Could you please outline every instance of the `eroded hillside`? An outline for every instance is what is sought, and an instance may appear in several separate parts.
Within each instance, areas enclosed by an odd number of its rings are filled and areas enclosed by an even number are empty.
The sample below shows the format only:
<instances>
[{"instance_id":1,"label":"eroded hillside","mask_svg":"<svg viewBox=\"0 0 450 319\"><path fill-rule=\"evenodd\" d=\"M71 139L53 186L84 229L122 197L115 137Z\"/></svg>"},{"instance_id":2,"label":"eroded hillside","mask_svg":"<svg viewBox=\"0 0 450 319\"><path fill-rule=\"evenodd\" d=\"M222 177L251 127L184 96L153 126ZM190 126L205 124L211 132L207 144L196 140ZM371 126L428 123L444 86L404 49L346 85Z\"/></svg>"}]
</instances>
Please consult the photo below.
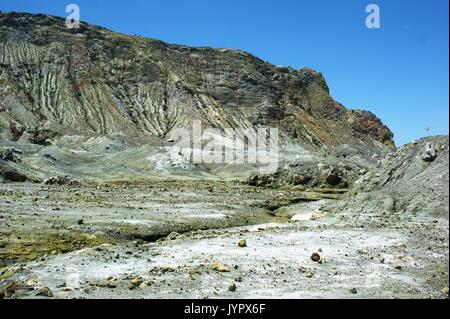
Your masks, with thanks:
<instances>
[{"instance_id":1,"label":"eroded hillside","mask_svg":"<svg viewBox=\"0 0 450 319\"><path fill-rule=\"evenodd\" d=\"M266 126L278 127L283 134L306 146L349 144L393 145L392 133L370 112L348 110L330 97L327 84L320 73L306 68L299 70L271 65L245 52L227 49L198 48L174 45L155 40L115 33L102 28L82 23L79 29L68 30L63 19L51 16L0 12L0 133L3 138L45 144L56 137L70 132L108 134L120 133L124 135L166 137L176 127L189 127L194 119L203 120L203 125L221 129Z\"/></svg>"}]
</instances>

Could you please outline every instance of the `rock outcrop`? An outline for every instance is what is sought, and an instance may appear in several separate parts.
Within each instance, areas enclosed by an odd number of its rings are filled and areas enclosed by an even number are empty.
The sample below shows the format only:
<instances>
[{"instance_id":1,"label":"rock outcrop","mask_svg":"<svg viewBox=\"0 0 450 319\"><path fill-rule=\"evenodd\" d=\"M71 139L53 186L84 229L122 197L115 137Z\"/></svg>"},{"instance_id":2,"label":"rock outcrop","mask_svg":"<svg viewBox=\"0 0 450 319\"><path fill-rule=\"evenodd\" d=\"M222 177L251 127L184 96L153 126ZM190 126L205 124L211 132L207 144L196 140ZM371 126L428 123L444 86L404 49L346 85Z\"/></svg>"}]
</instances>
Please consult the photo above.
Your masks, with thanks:
<instances>
[{"instance_id":1,"label":"rock outcrop","mask_svg":"<svg viewBox=\"0 0 450 319\"><path fill-rule=\"evenodd\" d=\"M370 171L355 182L352 190L349 194L349 199L343 202L339 210L352 211L358 214L375 212L384 213L415 213L448 218L449 214L449 136L436 136L421 139L403 146L394 152L388 154L374 167Z\"/></svg>"},{"instance_id":2,"label":"rock outcrop","mask_svg":"<svg viewBox=\"0 0 450 319\"><path fill-rule=\"evenodd\" d=\"M318 150L313 156L304 158L281 166L279 170L272 174L253 174L248 178L247 183L253 186L273 187L290 186L309 188L348 188L377 163L377 158L386 155L388 149L380 149L375 147L363 146L342 145L332 148L325 148Z\"/></svg>"}]
</instances>

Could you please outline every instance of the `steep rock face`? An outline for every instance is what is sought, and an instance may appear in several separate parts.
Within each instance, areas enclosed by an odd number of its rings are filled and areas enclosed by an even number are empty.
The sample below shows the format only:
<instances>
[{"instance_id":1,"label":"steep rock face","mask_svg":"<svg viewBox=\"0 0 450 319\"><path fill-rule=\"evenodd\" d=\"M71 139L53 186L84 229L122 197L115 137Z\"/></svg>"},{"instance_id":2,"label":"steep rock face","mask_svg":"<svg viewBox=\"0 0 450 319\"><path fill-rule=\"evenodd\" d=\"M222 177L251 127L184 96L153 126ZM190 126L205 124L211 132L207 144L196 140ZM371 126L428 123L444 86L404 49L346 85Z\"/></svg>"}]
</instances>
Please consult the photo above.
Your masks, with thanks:
<instances>
[{"instance_id":1,"label":"steep rock face","mask_svg":"<svg viewBox=\"0 0 450 319\"><path fill-rule=\"evenodd\" d=\"M85 134L90 133L106 134L121 133L127 135L166 138L175 127L189 127L194 119L202 120L203 125L221 129L231 127L247 128L261 126L278 127L283 135L296 139L305 146L335 146L341 144L393 145L393 134L379 119L369 112L348 110L332 99L325 81L320 73L306 68L298 70L274 66L242 51L225 49L197 48L167 44L160 41L124 35L83 23L75 30L68 30L63 19L51 16L13 13L0 13L0 136L5 139L27 141L47 145L55 136L71 133Z\"/></svg>"}]
</instances>

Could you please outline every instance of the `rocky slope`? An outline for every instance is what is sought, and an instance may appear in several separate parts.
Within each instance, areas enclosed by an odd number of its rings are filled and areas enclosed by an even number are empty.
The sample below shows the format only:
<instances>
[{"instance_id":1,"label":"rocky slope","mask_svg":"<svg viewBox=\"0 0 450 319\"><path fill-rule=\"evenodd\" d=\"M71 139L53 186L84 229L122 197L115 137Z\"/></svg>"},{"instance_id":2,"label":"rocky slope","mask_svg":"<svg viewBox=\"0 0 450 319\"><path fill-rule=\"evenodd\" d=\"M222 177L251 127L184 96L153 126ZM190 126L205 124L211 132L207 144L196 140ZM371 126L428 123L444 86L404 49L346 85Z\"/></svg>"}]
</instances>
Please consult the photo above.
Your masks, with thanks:
<instances>
[{"instance_id":1,"label":"rocky slope","mask_svg":"<svg viewBox=\"0 0 450 319\"><path fill-rule=\"evenodd\" d=\"M193 119L201 119L204 125L216 128L271 126L280 128L282 135L290 137L305 146L334 146L345 143L378 146L393 146L393 133L370 112L349 110L331 98L327 84L320 73L306 68L298 70L271 65L245 52L227 49L196 48L169 44L155 40L115 33L103 28L82 23L77 31L66 28L64 19L52 16L15 13L0 13L0 136L4 139L42 144L49 144L56 137L66 134L111 134L118 133L128 136L150 136L166 138L175 127L189 127Z\"/></svg>"},{"instance_id":2,"label":"rocky slope","mask_svg":"<svg viewBox=\"0 0 450 319\"><path fill-rule=\"evenodd\" d=\"M449 218L449 136L436 136L421 139L403 146L397 150L388 154L374 167L358 180L354 184L352 191L348 194L349 199L340 204L338 211L351 211L357 214L366 214L372 212L376 212L388 214L397 213L406 213L410 215L424 214L436 217Z\"/></svg>"}]
</instances>

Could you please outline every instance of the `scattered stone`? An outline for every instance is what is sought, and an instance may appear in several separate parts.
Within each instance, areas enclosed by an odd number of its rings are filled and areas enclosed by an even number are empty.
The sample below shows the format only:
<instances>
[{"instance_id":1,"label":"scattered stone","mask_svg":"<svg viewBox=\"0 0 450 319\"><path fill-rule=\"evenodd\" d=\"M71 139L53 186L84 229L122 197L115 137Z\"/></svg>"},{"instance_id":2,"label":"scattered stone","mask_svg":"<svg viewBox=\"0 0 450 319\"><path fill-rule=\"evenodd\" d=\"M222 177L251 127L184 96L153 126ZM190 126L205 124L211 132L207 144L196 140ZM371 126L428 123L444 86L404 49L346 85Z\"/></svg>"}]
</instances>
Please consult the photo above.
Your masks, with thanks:
<instances>
[{"instance_id":1,"label":"scattered stone","mask_svg":"<svg viewBox=\"0 0 450 319\"><path fill-rule=\"evenodd\" d=\"M175 267L168 265L161 267L161 270L164 272L175 272Z\"/></svg>"},{"instance_id":2,"label":"scattered stone","mask_svg":"<svg viewBox=\"0 0 450 319\"><path fill-rule=\"evenodd\" d=\"M317 253L313 253L311 256L311 260L314 262L319 262L321 260L321 256Z\"/></svg>"},{"instance_id":3,"label":"scattered stone","mask_svg":"<svg viewBox=\"0 0 450 319\"><path fill-rule=\"evenodd\" d=\"M131 281L131 283L132 285L138 287L136 286L140 286L143 282L143 279L140 277L134 277Z\"/></svg>"},{"instance_id":4,"label":"scattered stone","mask_svg":"<svg viewBox=\"0 0 450 319\"><path fill-rule=\"evenodd\" d=\"M12 297L16 292L18 290L21 288L21 283L19 282L14 282L10 284L9 284L6 288L4 292L5 293L5 297L8 298Z\"/></svg>"},{"instance_id":5,"label":"scattered stone","mask_svg":"<svg viewBox=\"0 0 450 319\"><path fill-rule=\"evenodd\" d=\"M168 240L174 240L178 238L178 237L182 235L177 232L172 232L165 238Z\"/></svg>"},{"instance_id":6,"label":"scattered stone","mask_svg":"<svg viewBox=\"0 0 450 319\"><path fill-rule=\"evenodd\" d=\"M350 291L351 294L357 294L358 292L356 288L351 288Z\"/></svg>"},{"instance_id":7,"label":"scattered stone","mask_svg":"<svg viewBox=\"0 0 450 319\"><path fill-rule=\"evenodd\" d=\"M83 225L84 224L84 220L82 219L81 219L77 221L78 226L79 225Z\"/></svg>"},{"instance_id":8,"label":"scattered stone","mask_svg":"<svg viewBox=\"0 0 450 319\"><path fill-rule=\"evenodd\" d=\"M16 162L21 162L21 158L20 156L22 153L22 151L14 148L4 148L0 147L0 160Z\"/></svg>"},{"instance_id":9,"label":"scattered stone","mask_svg":"<svg viewBox=\"0 0 450 319\"><path fill-rule=\"evenodd\" d=\"M235 285L234 283L230 285L228 289L230 290L228 291L235 292L237 288L236 283Z\"/></svg>"},{"instance_id":10,"label":"scattered stone","mask_svg":"<svg viewBox=\"0 0 450 319\"><path fill-rule=\"evenodd\" d=\"M366 169L362 169L358 171L359 175L364 175L368 172L367 171Z\"/></svg>"},{"instance_id":11,"label":"scattered stone","mask_svg":"<svg viewBox=\"0 0 450 319\"><path fill-rule=\"evenodd\" d=\"M335 167L333 167L326 173L326 177L325 179L328 184L334 186L336 186L340 184L342 180L340 173Z\"/></svg>"},{"instance_id":12,"label":"scattered stone","mask_svg":"<svg viewBox=\"0 0 450 319\"><path fill-rule=\"evenodd\" d=\"M36 287L34 286L38 285L38 281L33 279L29 279L31 280L27 280L25 283L25 286L30 287Z\"/></svg>"},{"instance_id":13,"label":"scattered stone","mask_svg":"<svg viewBox=\"0 0 450 319\"><path fill-rule=\"evenodd\" d=\"M49 178L44 181L44 184L49 185L60 185L79 186L80 184L80 182L68 176L56 176Z\"/></svg>"},{"instance_id":14,"label":"scattered stone","mask_svg":"<svg viewBox=\"0 0 450 319\"><path fill-rule=\"evenodd\" d=\"M245 239L242 239L238 242L238 246L243 248L246 247L247 247L247 243Z\"/></svg>"},{"instance_id":15,"label":"scattered stone","mask_svg":"<svg viewBox=\"0 0 450 319\"><path fill-rule=\"evenodd\" d=\"M144 289L148 287L149 285L146 283L144 282L140 284L139 287L140 289Z\"/></svg>"},{"instance_id":16,"label":"scattered stone","mask_svg":"<svg viewBox=\"0 0 450 319\"><path fill-rule=\"evenodd\" d=\"M108 281L107 285L106 285L107 287L112 289L117 288L117 284L116 283L112 281Z\"/></svg>"},{"instance_id":17,"label":"scattered stone","mask_svg":"<svg viewBox=\"0 0 450 319\"><path fill-rule=\"evenodd\" d=\"M38 296L49 297L49 298L53 297L53 294L49 287L44 287L40 289L39 290L36 295Z\"/></svg>"},{"instance_id":18,"label":"scattered stone","mask_svg":"<svg viewBox=\"0 0 450 319\"><path fill-rule=\"evenodd\" d=\"M394 266L393 264L393 268L399 270L403 269L401 268L403 267L399 264L395 264Z\"/></svg>"},{"instance_id":19,"label":"scattered stone","mask_svg":"<svg viewBox=\"0 0 450 319\"><path fill-rule=\"evenodd\" d=\"M214 261L212 264L213 271L214 270L218 272L230 272L231 270L232 269L228 266L218 261Z\"/></svg>"}]
</instances>

